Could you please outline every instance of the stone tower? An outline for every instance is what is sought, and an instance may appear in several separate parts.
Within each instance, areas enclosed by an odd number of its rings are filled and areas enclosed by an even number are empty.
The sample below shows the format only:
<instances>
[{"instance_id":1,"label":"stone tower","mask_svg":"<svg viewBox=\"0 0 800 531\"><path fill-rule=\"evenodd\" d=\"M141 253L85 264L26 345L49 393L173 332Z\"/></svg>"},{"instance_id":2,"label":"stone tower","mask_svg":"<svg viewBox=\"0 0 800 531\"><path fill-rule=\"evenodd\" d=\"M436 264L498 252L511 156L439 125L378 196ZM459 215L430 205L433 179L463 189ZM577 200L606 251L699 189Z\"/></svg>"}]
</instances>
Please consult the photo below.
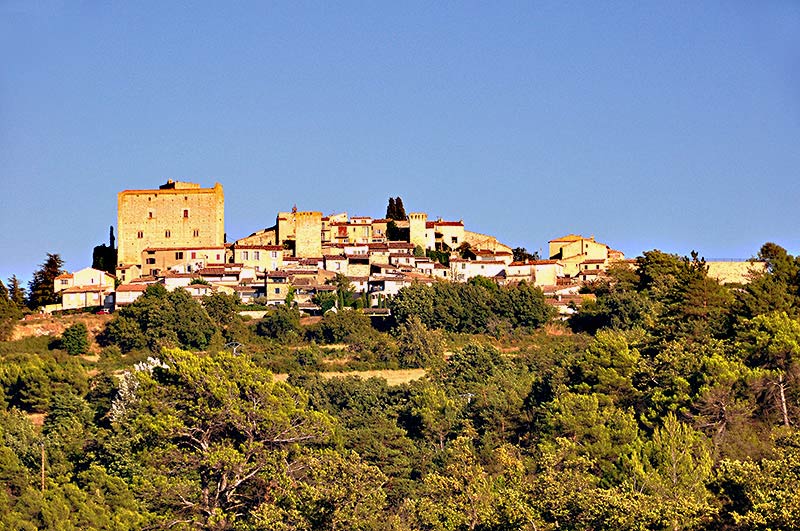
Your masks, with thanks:
<instances>
[{"instance_id":1,"label":"stone tower","mask_svg":"<svg viewBox=\"0 0 800 531\"><path fill-rule=\"evenodd\" d=\"M201 188L199 184L171 180L157 189L124 190L118 194L118 250L117 265L140 265L142 251L149 247L199 247L220 246L224 244L224 195L222 185L217 183L211 188Z\"/></svg>"},{"instance_id":2,"label":"stone tower","mask_svg":"<svg viewBox=\"0 0 800 531\"><path fill-rule=\"evenodd\" d=\"M294 212L295 220L295 257L322 257L322 212Z\"/></svg>"},{"instance_id":3,"label":"stone tower","mask_svg":"<svg viewBox=\"0 0 800 531\"><path fill-rule=\"evenodd\" d=\"M422 249L426 249L428 245L425 233L426 233L427 213L408 213L409 227L409 241L416 246L419 245Z\"/></svg>"}]
</instances>

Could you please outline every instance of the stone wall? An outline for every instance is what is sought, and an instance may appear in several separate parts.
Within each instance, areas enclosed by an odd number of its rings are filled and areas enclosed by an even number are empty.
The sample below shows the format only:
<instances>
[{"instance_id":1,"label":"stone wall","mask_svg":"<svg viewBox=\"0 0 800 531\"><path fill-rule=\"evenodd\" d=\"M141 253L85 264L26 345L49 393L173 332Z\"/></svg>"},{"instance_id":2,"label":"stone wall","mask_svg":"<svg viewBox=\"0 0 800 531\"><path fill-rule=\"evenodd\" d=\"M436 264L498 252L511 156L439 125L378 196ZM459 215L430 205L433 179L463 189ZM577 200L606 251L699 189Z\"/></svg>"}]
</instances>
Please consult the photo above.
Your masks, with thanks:
<instances>
[{"instance_id":1,"label":"stone wall","mask_svg":"<svg viewBox=\"0 0 800 531\"><path fill-rule=\"evenodd\" d=\"M222 186L217 182L213 188L188 187L193 183L180 183L181 187L173 187L154 190L126 190L118 194L118 265L140 264L142 250L149 247L200 247L219 246L224 244L224 195Z\"/></svg>"}]
</instances>

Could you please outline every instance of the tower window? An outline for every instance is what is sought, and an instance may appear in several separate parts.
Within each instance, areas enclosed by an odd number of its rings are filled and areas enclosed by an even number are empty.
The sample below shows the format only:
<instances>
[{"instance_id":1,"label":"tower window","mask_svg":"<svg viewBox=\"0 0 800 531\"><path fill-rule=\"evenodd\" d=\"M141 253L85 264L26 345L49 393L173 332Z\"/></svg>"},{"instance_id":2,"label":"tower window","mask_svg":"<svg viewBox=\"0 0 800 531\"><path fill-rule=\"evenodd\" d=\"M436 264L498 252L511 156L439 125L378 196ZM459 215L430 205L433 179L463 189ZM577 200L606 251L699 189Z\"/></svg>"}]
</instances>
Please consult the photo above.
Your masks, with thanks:
<instances>
[{"instance_id":1,"label":"tower window","mask_svg":"<svg viewBox=\"0 0 800 531\"><path fill-rule=\"evenodd\" d=\"M138 231L137 234L137 238L141 239L142 237L143 239L143 231Z\"/></svg>"},{"instance_id":2,"label":"tower window","mask_svg":"<svg viewBox=\"0 0 800 531\"><path fill-rule=\"evenodd\" d=\"M189 216L189 211L188 209L184 209L183 212L183 218L188 218Z\"/></svg>"},{"instance_id":3,"label":"tower window","mask_svg":"<svg viewBox=\"0 0 800 531\"><path fill-rule=\"evenodd\" d=\"M171 236L171 232L170 230L166 230L165 232L165 236L166 238L170 238Z\"/></svg>"},{"instance_id":4,"label":"tower window","mask_svg":"<svg viewBox=\"0 0 800 531\"><path fill-rule=\"evenodd\" d=\"M176 252L175 255L175 259L183 259L183 252Z\"/></svg>"},{"instance_id":5,"label":"tower window","mask_svg":"<svg viewBox=\"0 0 800 531\"><path fill-rule=\"evenodd\" d=\"M194 237L199 237L199 229L194 229L193 234Z\"/></svg>"}]
</instances>

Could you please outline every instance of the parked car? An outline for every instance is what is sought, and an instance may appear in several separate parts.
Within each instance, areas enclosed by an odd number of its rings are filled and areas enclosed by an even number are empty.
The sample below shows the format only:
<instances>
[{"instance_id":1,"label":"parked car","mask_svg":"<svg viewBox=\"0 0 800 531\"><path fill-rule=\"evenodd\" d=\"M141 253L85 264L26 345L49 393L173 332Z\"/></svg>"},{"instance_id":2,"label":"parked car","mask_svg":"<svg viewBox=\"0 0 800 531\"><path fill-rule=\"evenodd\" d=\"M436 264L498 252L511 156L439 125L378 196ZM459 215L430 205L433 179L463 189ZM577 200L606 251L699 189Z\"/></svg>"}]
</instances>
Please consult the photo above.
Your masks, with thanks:
<instances>
[{"instance_id":1,"label":"parked car","mask_svg":"<svg viewBox=\"0 0 800 531\"><path fill-rule=\"evenodd\" d=\"M106 308L102 308L96 312L97 315L108 314L112 313L111 312L110 310Z\"/></svg>"}]
</instances>

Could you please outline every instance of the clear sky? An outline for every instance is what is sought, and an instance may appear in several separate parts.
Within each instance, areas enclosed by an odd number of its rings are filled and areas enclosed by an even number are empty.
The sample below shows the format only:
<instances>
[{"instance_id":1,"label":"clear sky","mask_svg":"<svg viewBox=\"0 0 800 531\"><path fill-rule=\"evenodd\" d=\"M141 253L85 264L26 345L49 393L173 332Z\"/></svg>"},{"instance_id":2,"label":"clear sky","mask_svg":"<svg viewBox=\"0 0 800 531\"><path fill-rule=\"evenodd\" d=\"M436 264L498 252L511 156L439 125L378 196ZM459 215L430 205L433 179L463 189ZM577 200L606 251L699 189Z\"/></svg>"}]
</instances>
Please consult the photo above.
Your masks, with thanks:
<instances>
[{"instance_id":1,"label":"clear sky","mask_svg":"<svg viewBox=\"0 0 800 531\"><path fill-rule=\"evenodd\" d=\"M277 210L291 209L383 216L389 196L402 196L407 210L464 221L467 229L492 234L511 245L546 250L547 240L573 232L593 236L632 257L654 248L685 255L695 248L706 258L750 257L768 240L799 254L800 146L800 1L463 2L300 2L60 1L0 0L0 279L16 274L26 282L48 252L60 253L70 271L91 265L91 248L107 240L108 226L116 223L116 193L126 188L156 188L168 179L224 184L229 241L273 224Z\"/></svg>"}]
</instances>

